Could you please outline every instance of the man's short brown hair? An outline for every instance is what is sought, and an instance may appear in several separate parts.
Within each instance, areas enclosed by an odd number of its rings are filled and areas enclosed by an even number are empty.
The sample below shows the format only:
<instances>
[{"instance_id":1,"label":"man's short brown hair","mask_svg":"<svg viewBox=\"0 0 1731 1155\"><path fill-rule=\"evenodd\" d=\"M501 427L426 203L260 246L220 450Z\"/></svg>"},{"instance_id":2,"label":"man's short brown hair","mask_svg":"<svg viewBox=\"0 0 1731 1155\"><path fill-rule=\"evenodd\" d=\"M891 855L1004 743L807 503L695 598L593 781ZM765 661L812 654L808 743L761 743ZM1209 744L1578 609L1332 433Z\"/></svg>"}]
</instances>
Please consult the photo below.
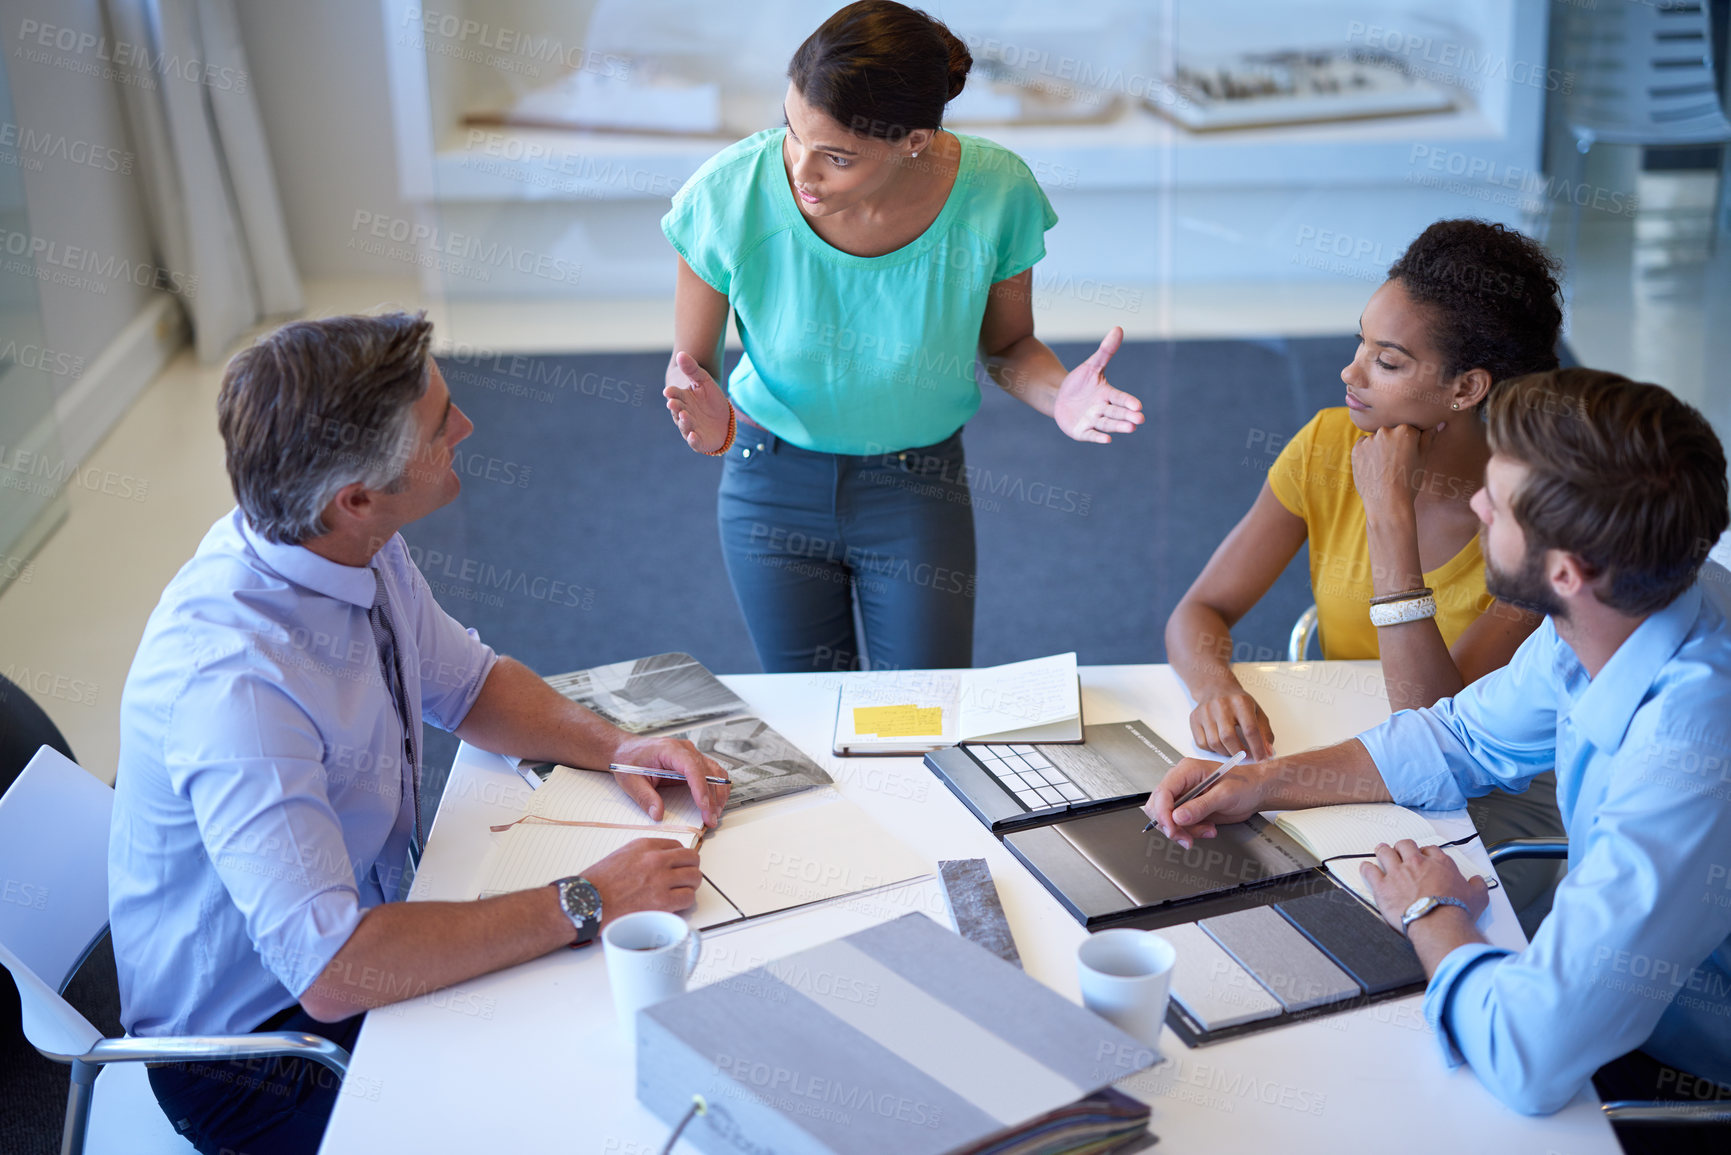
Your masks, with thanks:
<instances>
[{"instance_id":1,"label":"man's short brown hair","mask_svg":"<svg viewBox=\"0 0 1731 1155\"><path fill-rule=\"evenodd\" d=\"M226 368L218 400L219 427L224 440L227 470L238 502L253 529L269 540L295 545L329 531L321 513L340 489L355 482L383 492L400 488L418 436L410 411L429 383L431 326L424 315L399 312L375 316L346 316L285 324L233 358Z\"/></svg>"},{"instance_id":2,"label":"man's short brown hair","mask_svg":"<svg viewBox=\"0 0 1731 1155\"><path fill-rule=\"evenodd\" d=\"M1491 452L1523 462L1531 472L1510 505L1526 536L1529 553L1555 548L1576 556L1591 570L1601 602L1625 614L1640 615L1661 609L1691 585L1706 557L1728 524L1727 464L1721 442L1700 412L1657 385L1638 383L1609 372L1574 367L1535 373L1508 382L1485 406Z\"/></svg>"}]
</instances>

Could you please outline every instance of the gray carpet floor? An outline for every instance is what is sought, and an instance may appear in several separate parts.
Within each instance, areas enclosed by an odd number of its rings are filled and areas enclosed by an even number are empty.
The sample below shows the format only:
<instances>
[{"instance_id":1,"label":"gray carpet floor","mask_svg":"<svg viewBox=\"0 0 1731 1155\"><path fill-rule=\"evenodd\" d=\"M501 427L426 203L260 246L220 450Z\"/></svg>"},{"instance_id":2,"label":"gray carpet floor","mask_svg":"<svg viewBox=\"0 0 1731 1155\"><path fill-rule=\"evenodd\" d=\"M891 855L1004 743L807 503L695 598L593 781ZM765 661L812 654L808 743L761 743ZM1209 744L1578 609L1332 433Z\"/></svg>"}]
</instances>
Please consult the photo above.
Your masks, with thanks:
<instances>
[{"instance_id":1,"label":"gray carpet floor","mask_svg":"<svg viewBox=\"0 0 1731 1155\"><path fill-rule=\"evenodd\" d=\"M759 669L723 567L714 518L720 464L688 451L661 404L665 354L587 355L440 363L455 398L475 423L476 431L459 449L465 491L455 503L404 531L413 552L446 608L498 649L546 674L668 650L689 651L719 674ZM1320 408L1341 401L1340 369L1353 355L1355 339L1344 337L1126 342L1109 367L1110 380L1141 398L1148 421L1106 447L1069 441L1050 421L993 387L964 435L969 465L978 470L976 664L987 665L1074 649L1084 664L1162 662L1164 620L1226 531L1248 509L1280 445ZM1289 626L1310 602L1304 553L1234 633L1242 659L1283 657ZM448 766L455 742L428 731L427 766ZM1073 365L1093 348L1061 344L1056 351Z\"/></svg>"}]
</instances>

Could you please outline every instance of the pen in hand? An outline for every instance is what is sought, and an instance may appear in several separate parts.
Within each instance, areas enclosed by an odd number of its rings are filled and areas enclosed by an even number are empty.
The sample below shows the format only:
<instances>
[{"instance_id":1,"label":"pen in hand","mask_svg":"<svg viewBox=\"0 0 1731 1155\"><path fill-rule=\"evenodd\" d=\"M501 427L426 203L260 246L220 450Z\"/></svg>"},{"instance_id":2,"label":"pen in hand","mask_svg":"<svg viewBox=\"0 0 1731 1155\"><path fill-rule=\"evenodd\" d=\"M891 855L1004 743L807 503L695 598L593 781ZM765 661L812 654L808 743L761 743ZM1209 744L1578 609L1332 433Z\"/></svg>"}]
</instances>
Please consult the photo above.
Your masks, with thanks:
<instances>
[{"instance_id":1,"label":"pen in hand","mask_svg":"<svg viewBox=\"0 0 1731 1155\"><path fill-rule=\"evenodd\" d=\"M1241 751L1222 764L1206 778L1186 792L1173 803L1173 812L1201 795L1213 787L1229 772L1247 758L1247 751ZM1157 819L1151 819L1143 829L1143 833L1154 831L1158 825Z\"/></svg>"},{"instance_id":2,"label":"pen in hand","mask_svg":"<svg viewBox=\"0 0 1731 1155\"><path fill-rule=\"evenodd\" d=\"M657 768L642 767L626 764L611 763L608 767L609 771L673 781L685 781L686 777L683 773ZM705 781L712 784L731 785L731 779L705 775Z\"/></svg>"}]
</instances>

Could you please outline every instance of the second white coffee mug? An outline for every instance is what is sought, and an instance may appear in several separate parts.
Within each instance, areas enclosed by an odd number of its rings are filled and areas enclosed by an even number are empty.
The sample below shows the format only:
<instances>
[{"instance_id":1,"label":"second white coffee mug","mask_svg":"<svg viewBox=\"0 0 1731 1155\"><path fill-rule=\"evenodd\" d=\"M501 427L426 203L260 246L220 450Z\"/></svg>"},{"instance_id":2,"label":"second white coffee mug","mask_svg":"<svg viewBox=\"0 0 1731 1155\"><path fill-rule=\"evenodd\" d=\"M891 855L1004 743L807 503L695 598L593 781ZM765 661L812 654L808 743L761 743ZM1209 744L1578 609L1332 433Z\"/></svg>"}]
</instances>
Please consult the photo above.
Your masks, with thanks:
<instances>
[{"instance_id":1,"label":"second white coffee mug","mask_svg":"<svg viewBox=\"0 0 1731 1155\"><path fill-rule=\"evenodd\" d=\"M701 953L701 934L676 913L640 910L609 922L601 935L616 1012L634 1046L636 1017L640 1009L682 993Z\"/></svg>"},{"instance_id":2,"label":"second white coffee mug","mask_svg":"<svg viewBox=\"0 0 1731 1155\"><path fill-rule=\"evenodd\" d=\"M1158 1055L1172 972L1178 952L1169 941L1150 931L1119 928L1092 933L1078 948L1078 973L1084 1005L1144 1044Z\"/></svg>"}]
</instances>

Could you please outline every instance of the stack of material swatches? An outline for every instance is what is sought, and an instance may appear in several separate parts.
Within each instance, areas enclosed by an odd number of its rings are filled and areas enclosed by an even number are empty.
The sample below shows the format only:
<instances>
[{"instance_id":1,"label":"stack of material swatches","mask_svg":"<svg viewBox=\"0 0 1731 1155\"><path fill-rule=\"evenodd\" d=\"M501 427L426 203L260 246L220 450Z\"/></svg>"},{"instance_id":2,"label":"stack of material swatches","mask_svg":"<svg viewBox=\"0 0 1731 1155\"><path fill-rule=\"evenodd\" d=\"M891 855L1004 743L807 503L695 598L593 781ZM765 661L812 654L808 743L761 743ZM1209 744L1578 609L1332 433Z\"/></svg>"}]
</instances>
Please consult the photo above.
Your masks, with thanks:
<instances>
[{"instance_id":1,"label":"stack of material swatches","mask_svg":"<svg viewBox=\"0 0 1731 1155\"><path fill-rule=\"evenodd\" d=\"M1172 980L1169 1023L1185 1042L1194 1046L1421 990L1426 976L1407 940L1345 891L1332 890L1164 929L1160 933L1176 946L1178 957Z\"/></svg>"}]
</instances>

